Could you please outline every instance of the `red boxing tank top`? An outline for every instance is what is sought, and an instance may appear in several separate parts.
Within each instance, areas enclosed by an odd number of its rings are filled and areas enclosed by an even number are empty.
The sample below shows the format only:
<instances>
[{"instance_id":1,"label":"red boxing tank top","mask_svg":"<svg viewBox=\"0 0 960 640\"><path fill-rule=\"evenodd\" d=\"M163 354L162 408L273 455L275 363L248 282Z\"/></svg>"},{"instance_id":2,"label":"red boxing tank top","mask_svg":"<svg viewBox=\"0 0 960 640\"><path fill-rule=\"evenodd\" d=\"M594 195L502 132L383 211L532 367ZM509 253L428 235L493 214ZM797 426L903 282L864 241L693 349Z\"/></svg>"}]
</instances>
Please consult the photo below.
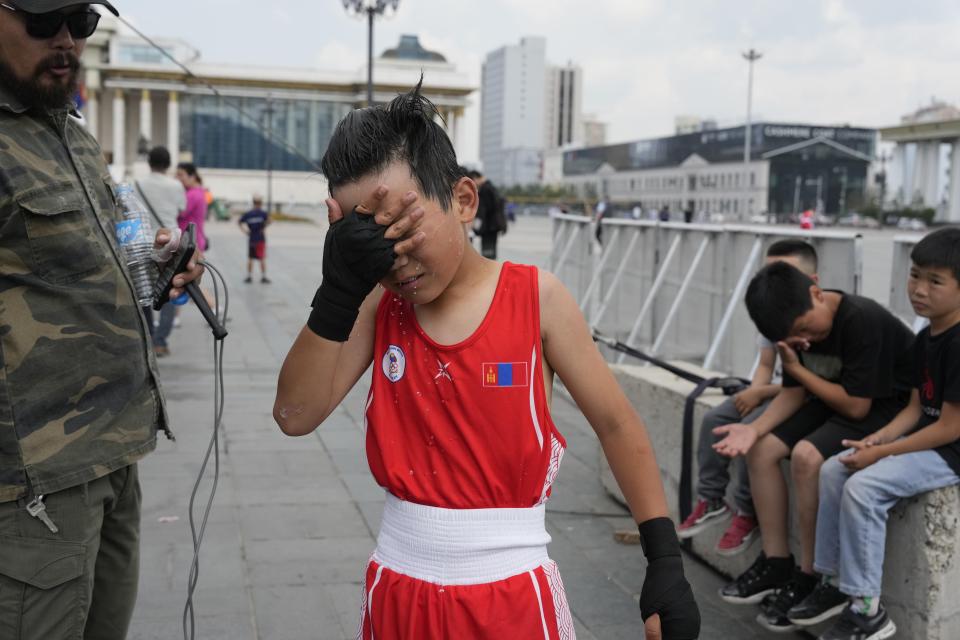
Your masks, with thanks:
<instances>
[{"instance_id":1,"label":"red boxing tank top","mask_svg":"<svg viewBox=\"0 0 960 640\"><path fill-rule=\"evenodd\" d=\"M411 303L387 291L377 310L372 383L366 409L366 448L370 468L378 484L402 500L444 508L528 508L546 501L566 444L550 417L544 386L540 330L538 270L534 267L504 263L490 308L476 332L456 345L439 345L420 328Z\"/></svg>"}]
</instances>

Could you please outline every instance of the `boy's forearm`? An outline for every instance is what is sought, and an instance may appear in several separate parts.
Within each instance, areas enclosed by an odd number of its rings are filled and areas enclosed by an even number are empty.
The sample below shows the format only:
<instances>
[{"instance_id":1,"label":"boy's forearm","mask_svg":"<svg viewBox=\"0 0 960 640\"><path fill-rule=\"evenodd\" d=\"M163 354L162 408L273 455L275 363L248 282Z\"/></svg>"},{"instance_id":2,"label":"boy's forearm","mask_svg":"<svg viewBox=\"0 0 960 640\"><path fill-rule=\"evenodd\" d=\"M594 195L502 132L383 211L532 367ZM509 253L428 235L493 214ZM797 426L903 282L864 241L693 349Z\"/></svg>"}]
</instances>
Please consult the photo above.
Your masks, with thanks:
<instances>
[{"instance_id":1,"label":"boy's forearm","mask_svg":"<svg viewBox=\"0 0 960 640\"><path fill-rule=\"evenodd\" d=\"M757 419L752 422L749 426L757 432L758 438L767 434L794 414L803 405L806 391L801 387L792 387L790 388L782 388L770 404Z\"/></svg>"},{"instance_id":2,"label":"boy's forearm","mask_svg":"<svg viewBox=\"0 0 960 640\"><path fill-rule=\"evenodd\" d=\"M917 423L921 414L919 404L915 405L911 402L908 406L903 409L893 420L875 433L874 435L880 438L882 442L889 443L899 438L910 431Z\"/></svg>"},{"instance_id":3,"label":"boy's forearm","mask_svg":"<svg viewBox=\"0 0 960 640\"><path fill-rule=\"evenodd\" d=\"M766 384L754 387L757 389L762 400L767 400L776 396L782 389L781 385L777 384Z\"/></svg>"},{"instance_id":4,"label":"boy's forearm","mask_svg":"<svg viewBox=\"0 0 960 640\"><path fill-rule=\"evenodd\" d=\"M769 385L771 383L773 376L773 367L760 363L758 366L752 378L750 387L760 387Z\"/></svg>"},{"instance_id":5,"label":"boy's forearm","mask_svg":"<svg viewBox=\"0 0 960 640\"><path fill-rule=\"evenodd\" d=\"M304 327L285 360L279 374L277 394L274 407L274 418L282 430L289 435L304 435L314 430L328 415L337 363L343 344L322 338Z\"/></svg>"},{"instance_id":6,"label":"boy's forearm","mask_svg":"<svg viewBox=\"0 0 960 640\"><path fill-rule=\"evenodd\" d=\"M612 471L636 522L641 523L654 518L668 516L668 510L656 458L646 430L642 423L638 419L606 431L600 439L600 443Z\"/></svg>"},{"instance_id":7,"label":"boy's forearm","mask_svg":"<svg viewBox=\"0 0 960 640\"><path fill-rule=\"evenodd\" d=\"M840 385L826 380L801 365L796 365L789 370L789 374L809 392L817 397L837 413L850 419L859 420L864 417L854 410L854 405L862 404L863 399L852 396Z\"/></svg>"},{"instance_id":8,"label":"boy's forearm","mask_svg":"<svg viewBox=\"0 0 960 640\"><path fill-rule=\"evenodd\" d=\"M960 438L960 425L946 423L942 419L908 436L883 445L878 445L879 451L882 457L893 455L900 455L913 452L929 450L954 442Z\"/></svg>"}]
</instances>

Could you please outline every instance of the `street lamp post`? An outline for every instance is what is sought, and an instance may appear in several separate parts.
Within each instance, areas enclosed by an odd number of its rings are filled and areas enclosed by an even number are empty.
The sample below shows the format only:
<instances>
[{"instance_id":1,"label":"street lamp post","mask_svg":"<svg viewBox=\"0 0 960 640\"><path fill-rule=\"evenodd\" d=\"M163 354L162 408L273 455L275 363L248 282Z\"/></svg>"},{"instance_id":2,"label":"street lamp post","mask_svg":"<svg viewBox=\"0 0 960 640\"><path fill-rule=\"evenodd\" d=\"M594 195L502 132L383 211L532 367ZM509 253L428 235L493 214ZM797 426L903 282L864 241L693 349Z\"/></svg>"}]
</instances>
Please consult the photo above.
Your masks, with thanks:
<instances>
[{"instance_id":1,"label":"street lamp post","mask_svg":"<svg viewBox=\"0 0 960 640\"><path fill-rule=\"evenodd\" d=\"M744 163L749 165L751 150L752 126L752 100L753 74L754 62L758 60L762 57L761 53L751 48L749 51L742 54L745 60L749 62L748 83L747 108L747 115L745 132Z\"/></svg>"},{"instance_id":2,"label":"street lamp post","mask_svg":"<svg viewBox=\"0 0 960 640\"><path fill-rule=\"evenodd\" d=\"M265 129L267 133L265 148L265 164L267 175L267 211L268 215L272 212L273 202L273 156L272 151L273 141L273 114L275 110L272 105L272 97L269 93L266 100L266 107L262 114L266 120Z\"/></svg>"},{"instance_id":3,"label":"street lamp post","mask_svg":"<svg viewBox=\"0 0 960 640\"><path fill-rule=\"evenodd\" d=\"M368 22L368 63L367 86L367 105L371 107L374 103L373 76L373 33L375 17L384 13L388 8L396 10L400 0L342 0L344 8L348 11L359 15L366 14Z\"/></svg>"}]
</instances>

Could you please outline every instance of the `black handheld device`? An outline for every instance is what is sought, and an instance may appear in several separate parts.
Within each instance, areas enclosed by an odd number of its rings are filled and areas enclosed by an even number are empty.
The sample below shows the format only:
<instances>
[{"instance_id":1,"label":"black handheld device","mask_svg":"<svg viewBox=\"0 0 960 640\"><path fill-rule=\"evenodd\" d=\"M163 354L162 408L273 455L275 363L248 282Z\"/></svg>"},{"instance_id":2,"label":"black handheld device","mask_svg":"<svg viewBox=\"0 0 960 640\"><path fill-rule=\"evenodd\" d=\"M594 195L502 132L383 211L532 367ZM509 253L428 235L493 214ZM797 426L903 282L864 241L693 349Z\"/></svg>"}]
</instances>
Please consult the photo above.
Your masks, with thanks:
<instances>
[{"instance_id":1,"label":"black handheld device","mask_svg":"<svg viewBox=\"0 0 960 640\"><path fill-rule=\"evenodd\" d=\"M182 235L177 249L168 261L161 267L159 276L154 286L153 295L153 310L160 310L169 300L170 291L173 287L173 278L178 274L187 271L189 262L196 249L196 228L194 223L190 223ZM220 340L226 337L228 333L218 320L195 283L191 282L185 286L185 290L196 305L212 330L215 339Z\"/></svg>"}]
</instances>

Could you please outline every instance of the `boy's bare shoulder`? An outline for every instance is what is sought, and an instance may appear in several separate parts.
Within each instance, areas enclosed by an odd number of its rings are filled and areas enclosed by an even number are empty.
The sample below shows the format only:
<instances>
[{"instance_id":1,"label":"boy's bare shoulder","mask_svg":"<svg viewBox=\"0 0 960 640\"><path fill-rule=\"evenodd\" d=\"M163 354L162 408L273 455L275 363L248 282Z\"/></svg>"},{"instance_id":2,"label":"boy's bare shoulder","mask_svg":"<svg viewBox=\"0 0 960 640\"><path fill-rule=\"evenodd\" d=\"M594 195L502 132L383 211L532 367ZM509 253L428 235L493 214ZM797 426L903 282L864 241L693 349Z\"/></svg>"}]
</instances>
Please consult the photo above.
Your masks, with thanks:
<instances>
[{"instance_id":1,"label":"boy's bare shoulder","mask_svg":"<svg viewBox=\"0 0 960 640\"><path fill-rule=\"evenodd\" d=\"M557 276L548 271L538 269L539 275L539 290L540 318L542 337L546 338L555 331L563 332L571 327L571 323L582 322L582 316L579 308L571 293Z\"/></svg>"},{"instance_id":2,"label":"boy's bare shoulder","mask_svg":"<svg viewBox=\"0 0 960 640\"><path fill-rule=\"evenodd\" d=\"M566 292L566 287L554 273L543 269L538 268L539 290L541 305L545 306L549 303L555 301L558 296Z\"/></svg>"}]
</instances>

